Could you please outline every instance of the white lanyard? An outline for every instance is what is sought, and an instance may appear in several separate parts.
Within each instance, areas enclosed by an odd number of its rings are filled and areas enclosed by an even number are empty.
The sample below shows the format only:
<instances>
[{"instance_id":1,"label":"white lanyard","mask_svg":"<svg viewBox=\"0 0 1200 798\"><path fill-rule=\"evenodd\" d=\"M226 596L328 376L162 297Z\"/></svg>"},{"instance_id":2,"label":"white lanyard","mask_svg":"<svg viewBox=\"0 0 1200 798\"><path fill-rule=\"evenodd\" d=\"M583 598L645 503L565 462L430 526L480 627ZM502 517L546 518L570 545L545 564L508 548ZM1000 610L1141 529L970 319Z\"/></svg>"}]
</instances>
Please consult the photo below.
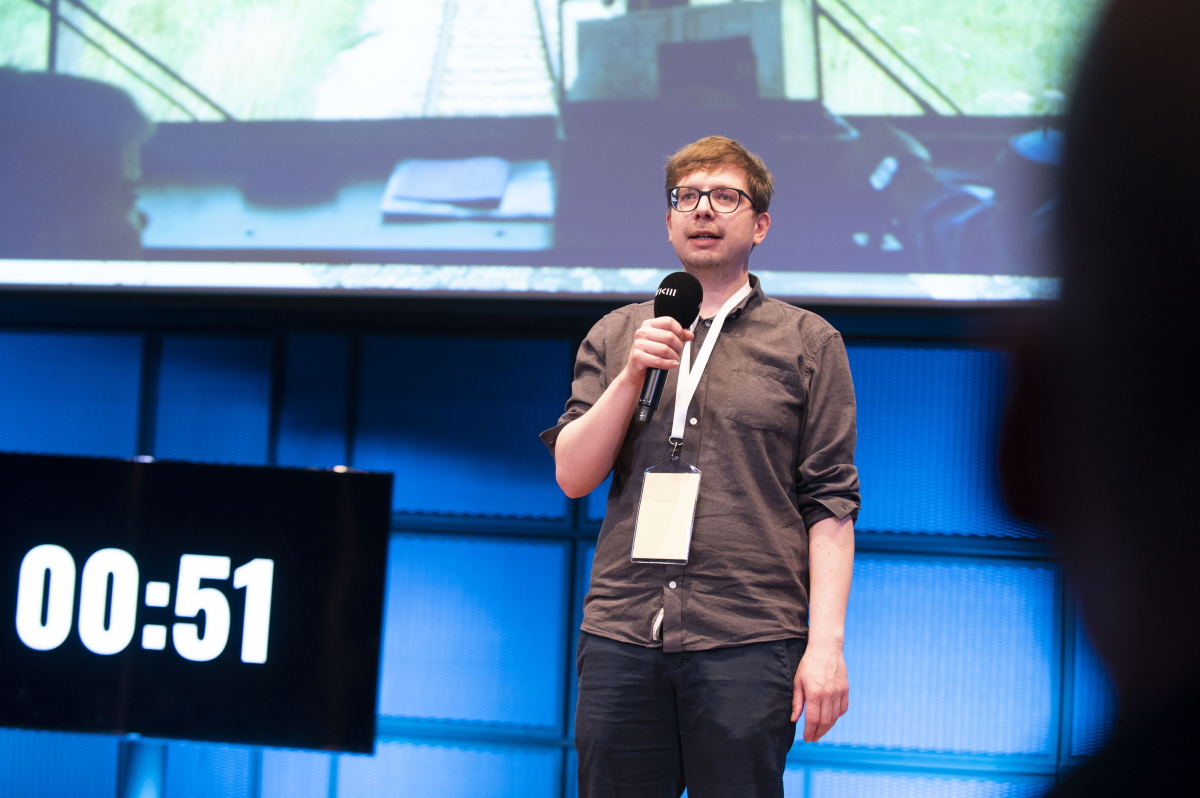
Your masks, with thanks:
<instances>
[{"instance_id":1,"label":"white lanyard","mask_svg":"<svg viewBox=\"0 0 1200 798\"><path fill-rule=\"evenodd\" d=\"M727 316L752 290L748 280L745 285L726 301L714 318L694 365L691 364L690 350L691 342L685 343L680 361L672 430L670 439L672 443L682 442L688 409ZM690 329L694 330L699 322L698 317Z\"/></svg>"}]
</instances>

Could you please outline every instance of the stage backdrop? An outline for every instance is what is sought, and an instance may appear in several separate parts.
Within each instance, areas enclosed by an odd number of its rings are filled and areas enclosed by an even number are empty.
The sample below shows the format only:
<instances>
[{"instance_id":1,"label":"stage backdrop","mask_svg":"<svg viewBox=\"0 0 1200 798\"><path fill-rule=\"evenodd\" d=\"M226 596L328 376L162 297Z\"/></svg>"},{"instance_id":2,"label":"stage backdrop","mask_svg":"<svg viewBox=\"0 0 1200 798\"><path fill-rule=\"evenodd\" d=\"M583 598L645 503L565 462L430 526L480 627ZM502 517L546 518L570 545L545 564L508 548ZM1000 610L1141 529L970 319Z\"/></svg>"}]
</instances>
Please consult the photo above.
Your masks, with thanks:
<instances>
[{"instance_id":1,"label":"stage backdrop","mask_svg":"<svg viewBox=\"0 0 1200 798\"><path fill-rule=\"evenodd\" d=\"M18 71L0 75L0 186L21 201L0 206L0 284L149 286L218 290L646 294L675 263L663 230L665 157L704 134L732 135L763 156L778 180L771 233L752 261L775 295L925 302L1038 299L1058 291L1044 248L1057 209L1052 183L1061 151L1061 119L1077 57L1099 0L945 2L938 0L225 0L0 0L0 59Z\"/></svg>"},{"instance_id":2,"label":"stage backdrop","mask_svg":"<svg viewBox=\"0 0 1200 798\"><path fill-rule=\"evenodd\" d=\"M166 772L167 798L369 798L373 796L559 798L574 796L573 717L575 640L603 503L599 495L575 502L563 499L537 432L553 424L568 393L573 351L568 339L415 337L355 331L337 335L277 327L274 336L245 334L246 318L233 313L227 335L187 335L165 315L159 327L132 330L3 329L0 333L0 446L2 450L124 457L139 455L232 463L358 467L396 472L375 756L371 757L181 742L170 742ZM821 743L793 747L785 780L788 798L1036 796L1100 744L1111 720L1112 702L1107 679L1083 636L1043 533L1011 519L999 499L993 465L1007 355L956 343L953 335L911 336L905 345L871 336L869 320L833 317L846 332L859 403L863 508L845 648L853 686L850 712ZM113 798L116 784L117 738L3 729L0 733L0 794ZM469 376L454 365L469 357L479 370ZM436 402L424 388L439 383Z\"/></svg>"}]
</instances>

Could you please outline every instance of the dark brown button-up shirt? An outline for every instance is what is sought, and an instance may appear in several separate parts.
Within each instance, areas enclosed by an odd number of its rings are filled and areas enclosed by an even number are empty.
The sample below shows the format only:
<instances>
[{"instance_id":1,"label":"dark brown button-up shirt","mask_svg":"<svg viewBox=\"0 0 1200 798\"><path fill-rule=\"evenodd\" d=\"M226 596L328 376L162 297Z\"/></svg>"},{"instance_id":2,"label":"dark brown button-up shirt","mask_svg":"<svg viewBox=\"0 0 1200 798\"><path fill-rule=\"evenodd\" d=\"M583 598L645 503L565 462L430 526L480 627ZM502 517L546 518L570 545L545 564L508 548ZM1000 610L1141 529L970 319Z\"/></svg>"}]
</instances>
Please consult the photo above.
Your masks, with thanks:
<instances>
[{"instance_id":1,"label":"dark brown button-up shirt","mask_svg":"<svg viewBox=\"0 0 1200 798\"><path fill-rule=\"evenodd\" d=\"M688 410L681 456L702 472L688 564L682 565L635 564L630 559L644 470L669 458L677 370L670 371L660 407L648 426L633 421L615 463L606 514L597 544L581 629L610 639L679 652L806 636L808 613L808 543L806 527L821 519L858 513L859 483L853 460L856 438L854 393L845 349L839 333L817 315L763 295L756 277L750 276L753 291L727 318ZM652 301L620 308L597 322L578 351L571 396L558 425L540 436L552 452L561 428L589 410L625 366L636 329L654 314ZM695 327L694 358L709 329L703 321ZM654 638L653 623L660 609L664 610L661 641Z\"/></svg>"}]
</instances>

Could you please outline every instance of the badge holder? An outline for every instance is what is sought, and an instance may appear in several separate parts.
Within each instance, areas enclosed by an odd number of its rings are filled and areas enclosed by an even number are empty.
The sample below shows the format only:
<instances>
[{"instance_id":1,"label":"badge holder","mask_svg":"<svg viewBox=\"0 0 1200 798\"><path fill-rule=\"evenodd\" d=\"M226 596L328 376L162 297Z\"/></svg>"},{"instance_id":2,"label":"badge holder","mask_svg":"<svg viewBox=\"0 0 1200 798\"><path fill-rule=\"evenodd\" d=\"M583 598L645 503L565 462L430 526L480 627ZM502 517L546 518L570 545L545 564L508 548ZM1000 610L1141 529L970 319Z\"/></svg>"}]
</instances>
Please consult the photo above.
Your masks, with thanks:
<instances>
[{"instance_id":1,"label":"badge holder","mask_svg":"<svg viewBox=\"0 0 1200 798\"><path fill-rule=\"evenodd\" d=\"M631 561L636 563L687 564L701 472L681 459L678 454L682 439L671 439L673 450L668 460L645 470L642 493L635 525Z\"/></svg>"}]
</instances>

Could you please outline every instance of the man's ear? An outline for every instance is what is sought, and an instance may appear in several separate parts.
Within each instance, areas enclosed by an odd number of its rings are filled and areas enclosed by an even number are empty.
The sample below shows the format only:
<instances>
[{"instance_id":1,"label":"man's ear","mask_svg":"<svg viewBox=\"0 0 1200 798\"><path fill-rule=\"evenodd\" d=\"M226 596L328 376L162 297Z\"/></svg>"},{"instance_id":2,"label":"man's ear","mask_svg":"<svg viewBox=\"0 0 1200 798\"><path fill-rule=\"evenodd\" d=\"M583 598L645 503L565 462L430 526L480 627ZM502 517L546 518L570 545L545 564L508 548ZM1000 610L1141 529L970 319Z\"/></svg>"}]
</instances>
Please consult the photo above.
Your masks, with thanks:
<instances>
[{"instance_id":1,"label":"man's ear","mask_svg":"<svg viewBox=\"0 0 1200 798\"><path fill-rule=\"evenodd\" d=\"M753 242L756 245L762 242L765 238L770 226L770 215L766 212L758 213L755 220L756 227Z\"/></svg>"},{"instance_id":2,"label":"man's ear","mask_svg":"<svg viewBox=\"0 0 1200 798\"><path fill-rule=\"evenodd\" d=\"M666 217L665 221L668 232L668 239L670 239L670 235L672 230L671 220L672 222L672 212L670 208L668 208L666 213Z\"/></svg>"}]
</instances>

